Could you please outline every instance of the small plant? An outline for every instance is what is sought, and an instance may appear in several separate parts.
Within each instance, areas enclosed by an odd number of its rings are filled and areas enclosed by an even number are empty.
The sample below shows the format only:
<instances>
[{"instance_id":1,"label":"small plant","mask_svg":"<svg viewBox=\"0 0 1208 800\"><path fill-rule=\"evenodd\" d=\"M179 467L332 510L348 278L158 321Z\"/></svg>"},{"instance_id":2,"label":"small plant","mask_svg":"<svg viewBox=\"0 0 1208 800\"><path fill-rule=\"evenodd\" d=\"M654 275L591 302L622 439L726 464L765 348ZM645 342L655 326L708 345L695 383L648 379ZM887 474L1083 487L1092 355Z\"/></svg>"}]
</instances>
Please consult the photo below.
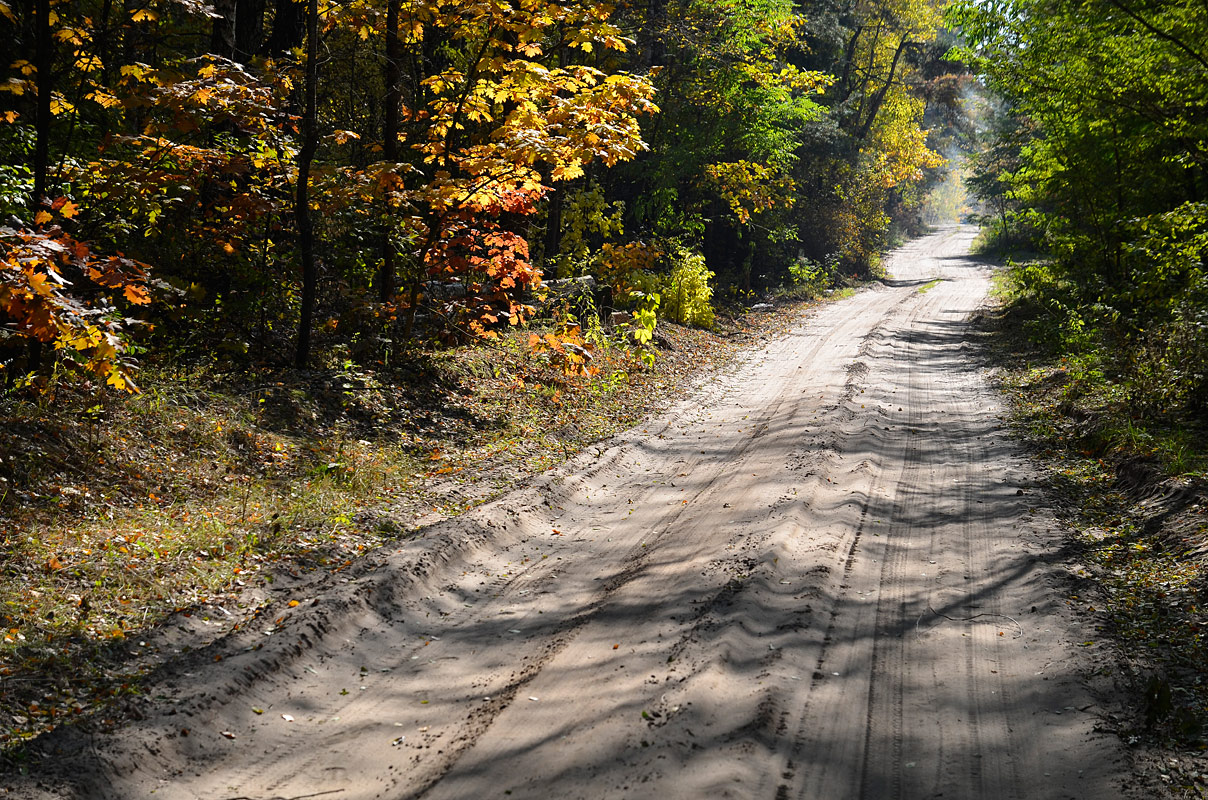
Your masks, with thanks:
<instances>
[{"instance_id":1,"label":"small plant","mask_svg":"<svg viewBox=\"0 0 1208 800\"><path fill-rule=\"evenodd\" d=\"M539 335L534 333L529 336L529 348L532 353L545 355L567 376L594 376L600 370L592 364L594 346L584 339L582 330L578 324L563 322L558 331Z\"/></svg>"},{"instance_id":2,"label":"small plant","mask_svg":"<svg viewBox=\"0 0 1208 800\"><path fill-rule=\"evenodd\" d=\"M714 291L709 283L715 274L707 269L703 255L678 247L673 254L673 269L665 285L664 298L665 318L680 324L709 328L714 324L715 316L710 302Z\"/></svg>"},{"instance_id":3,"label":"small plant","mask_svg":"<svg viewBox=\"0 0 1208 800\"><path fill-rule=\"evenodd\" d=\"M639 348L639 356L641 360L648 368L653 366L655 359L654 353L650 346L657 321L657 310L661 301L660 293L655 292L644 296L641 303L634 313L634 318L631 324L631 336Z\"/></svg>"},{"instance_id":4,"label":"small plant","mask_svg":"<svg viewBox=\"0 0 1208 800\"><path fill-rule=\"evenodd\" d=\"M833 283L839 267L837 254L832 254L821 261L816 261L799 255L789 266L790 279L793 287L803 291L812 296L818 296Z\"/></svg>"}]
</instances>

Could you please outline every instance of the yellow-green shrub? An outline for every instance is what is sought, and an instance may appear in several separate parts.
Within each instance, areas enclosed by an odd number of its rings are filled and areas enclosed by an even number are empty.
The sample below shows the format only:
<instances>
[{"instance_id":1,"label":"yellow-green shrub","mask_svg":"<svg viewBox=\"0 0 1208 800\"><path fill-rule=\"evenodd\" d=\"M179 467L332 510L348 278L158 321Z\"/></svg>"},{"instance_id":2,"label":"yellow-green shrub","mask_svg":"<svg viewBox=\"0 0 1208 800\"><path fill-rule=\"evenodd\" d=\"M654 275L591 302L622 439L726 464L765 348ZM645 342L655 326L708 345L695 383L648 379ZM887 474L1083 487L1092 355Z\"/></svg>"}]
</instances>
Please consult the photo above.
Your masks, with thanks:
<instances>
[{"instance_id":1,"label":"yellow-green shrub","mask_svg":"<svg viewBox=\"0 0 1208 800\"><path fill-rule=\"evenodd\" d=\"M672 254L673 268L666 280L662 293L663 315L668 320L697 327L711 327L716 317L710 303L713 292L710 281L715 275L706 268L704 256L678 247Z\"/></svg>"}]
</instances>

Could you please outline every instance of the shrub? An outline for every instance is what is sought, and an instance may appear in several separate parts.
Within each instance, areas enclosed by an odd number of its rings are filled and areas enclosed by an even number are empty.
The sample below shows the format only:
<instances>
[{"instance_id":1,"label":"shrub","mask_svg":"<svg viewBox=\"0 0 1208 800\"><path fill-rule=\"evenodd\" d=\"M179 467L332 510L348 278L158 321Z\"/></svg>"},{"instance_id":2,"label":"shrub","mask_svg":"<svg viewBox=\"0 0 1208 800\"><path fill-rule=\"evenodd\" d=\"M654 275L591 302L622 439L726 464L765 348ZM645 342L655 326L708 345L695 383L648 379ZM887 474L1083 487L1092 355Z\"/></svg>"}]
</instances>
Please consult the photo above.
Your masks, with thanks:
<instances>
[{"instance_id":1,"label":"shrub","mask_svg":"<svg viewBox=\"0 0 1208 800\"><path fill-rule=\"evenodd\" d=\"M714 292L709 282L715 275L706 268L704 256L682 248L676 248L672 255L672 271L666 280L662 294L665 318L680 324L709 328L714 324L715 316L710 301Z\"/></svg>"}]
</instances>

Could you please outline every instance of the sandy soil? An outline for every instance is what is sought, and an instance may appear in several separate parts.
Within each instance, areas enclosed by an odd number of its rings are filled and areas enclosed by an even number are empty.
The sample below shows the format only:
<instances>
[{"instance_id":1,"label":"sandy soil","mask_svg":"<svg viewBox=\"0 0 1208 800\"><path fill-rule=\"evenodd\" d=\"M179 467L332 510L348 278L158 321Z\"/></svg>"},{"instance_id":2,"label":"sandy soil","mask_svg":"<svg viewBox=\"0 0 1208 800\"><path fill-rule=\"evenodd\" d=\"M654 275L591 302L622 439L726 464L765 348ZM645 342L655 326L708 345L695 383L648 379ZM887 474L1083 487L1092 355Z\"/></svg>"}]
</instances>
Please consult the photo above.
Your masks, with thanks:
<instances>
[{"instance_id":1,"label":"sandy soil","mask_svg":"<svg viewBox=\"0 0 1208 800\"><path fill-rule=\"evenodd\" d=\"M966 326L988 292L988 270L965 257L974 229L951 227L896 252L886 283L822 307L665 414L476 511L426 529L421 538L368 558L353 571L295 587L297 606L263 618L164 669L133 721L113 731L62 730L41 743L49 763L26 781L4 780L13 796L112 798L694 798L1109 798L1122 796L1126 766L1117 740L1095 732L1097 706L1079 679L1079 643L1094 636L1069 617L1061 592L1059 532L1032 492L1032 469L1007 435Z\"/></svg>"}]
</instances>

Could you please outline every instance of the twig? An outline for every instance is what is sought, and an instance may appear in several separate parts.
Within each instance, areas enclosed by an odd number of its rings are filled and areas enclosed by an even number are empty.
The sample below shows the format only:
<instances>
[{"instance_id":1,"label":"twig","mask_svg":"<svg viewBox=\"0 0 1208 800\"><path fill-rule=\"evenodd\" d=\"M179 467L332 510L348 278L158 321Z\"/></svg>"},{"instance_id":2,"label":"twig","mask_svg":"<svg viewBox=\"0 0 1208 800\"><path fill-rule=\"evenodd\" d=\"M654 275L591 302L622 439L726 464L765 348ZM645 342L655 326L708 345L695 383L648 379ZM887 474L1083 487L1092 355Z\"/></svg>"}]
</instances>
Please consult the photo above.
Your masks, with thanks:
<instances>
[{"instance_id":1,"label":"twig","mask_svg":"<svg viewBox=\"0 0 1208 800\"><path fill-rule=\"evenodd\" d=\"M929 604L926 611L950 621L957 621L966 622L975 620L984 617L990 617L1003 618L1012 622L1017 627L1017 634L1012 638L1022 638L1024 631L1020 622L1014 618L1004 614L988 613L980 613L966 617L954 617L938 612ZM916 637L921 638L922 634L920 628L922 619L926 616L926 612L920 615L916 623Z\"/></svg>"},{"instance_id":2,"label":"twig","mask_svg":"<svg viewBox=\"0 0 1208 800\"><path fill-rule=\"evenodd\" d=\"M338 793L344 792L344 789L337 789L327 791L302 795L298 795L290 797L275 796L265 800L306 800L306 798L311 798ZM257 799L246 796L227 797L226 800L255 800Z\"/></svg>"}]
</instances>

